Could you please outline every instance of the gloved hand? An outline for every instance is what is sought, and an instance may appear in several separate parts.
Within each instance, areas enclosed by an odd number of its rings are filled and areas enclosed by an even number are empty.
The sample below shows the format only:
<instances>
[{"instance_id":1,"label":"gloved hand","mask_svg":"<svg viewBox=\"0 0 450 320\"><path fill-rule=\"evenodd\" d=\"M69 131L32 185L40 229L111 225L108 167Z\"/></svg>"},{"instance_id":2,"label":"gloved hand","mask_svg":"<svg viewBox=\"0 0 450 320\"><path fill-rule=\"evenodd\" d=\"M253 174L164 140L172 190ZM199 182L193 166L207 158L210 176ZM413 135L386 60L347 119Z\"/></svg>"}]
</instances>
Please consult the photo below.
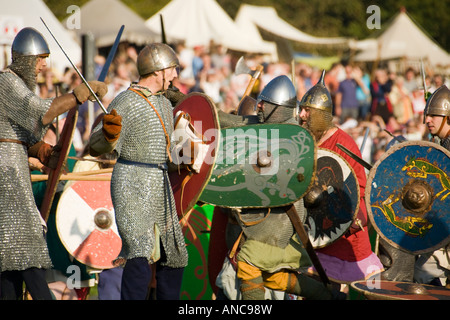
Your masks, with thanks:
<instances>
[{"instance_id":1,"label":"gloved hand","mask_svg":"<svg viewBox=\"0 0 450 320\"><path fill-rule=\"evenodd\" d=\"M39 142L35 144L28 149L28 153L29 157L37 158L42 164L47 165L50 157L52 153L53 147L49 144L43 141L39 141Z\"/></svg>"},{"instance_id":2,"label":"gloved hand","mask_svg":"<svg viewBox=\"0 0 450 320\"><path fill-rule=\"evenodd\" d=\"M105 114L102 121L103 121L103 126L102 130L106 140L111 143L115 141L119 138L122 126L122 118L117 112L114 108L109 114Z\"/></svg>"},{"instance_id":3,"label":"gloved hand","mask_svg":"<svg viewBox=\"0 0 450 320\"><path fill-rule=\"evenodd\" d=\"M84 83L83 83L75 88L74 87L73 94L74 94L76 98L78 103L81 104L85 102L86 100L95 101L95 99L88 88ZM98 81L88 81L88 83L92 90L97 96L100 100L104 97L108 90L106 84L102 82Z\"/></svg>"}]
</instances>

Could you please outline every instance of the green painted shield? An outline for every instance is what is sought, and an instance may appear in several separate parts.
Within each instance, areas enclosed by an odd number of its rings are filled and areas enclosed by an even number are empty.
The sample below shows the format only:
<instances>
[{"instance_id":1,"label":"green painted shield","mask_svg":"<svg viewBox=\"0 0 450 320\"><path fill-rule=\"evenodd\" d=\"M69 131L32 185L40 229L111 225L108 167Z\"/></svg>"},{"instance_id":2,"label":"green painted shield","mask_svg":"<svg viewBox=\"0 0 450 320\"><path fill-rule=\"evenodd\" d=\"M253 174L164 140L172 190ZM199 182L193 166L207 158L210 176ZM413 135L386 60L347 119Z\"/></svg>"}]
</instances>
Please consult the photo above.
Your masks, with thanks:
<instances>
[{"instance_id":1,"label":"green painted shield","mask_svg":"<svg viewBox=\"0 0 450 320\"><path fill-rule=\"evenodd\" d=\"M258 124L239 127L221 129L219 148L213 172L209 181L199 199L201 201L223 207L239 207L243 208L274 207L282 206L293 203L303 196L312 182L315 170L316 156L314 139L308 130L298 125L292 124Z\"/></svg>"}]
</instances>

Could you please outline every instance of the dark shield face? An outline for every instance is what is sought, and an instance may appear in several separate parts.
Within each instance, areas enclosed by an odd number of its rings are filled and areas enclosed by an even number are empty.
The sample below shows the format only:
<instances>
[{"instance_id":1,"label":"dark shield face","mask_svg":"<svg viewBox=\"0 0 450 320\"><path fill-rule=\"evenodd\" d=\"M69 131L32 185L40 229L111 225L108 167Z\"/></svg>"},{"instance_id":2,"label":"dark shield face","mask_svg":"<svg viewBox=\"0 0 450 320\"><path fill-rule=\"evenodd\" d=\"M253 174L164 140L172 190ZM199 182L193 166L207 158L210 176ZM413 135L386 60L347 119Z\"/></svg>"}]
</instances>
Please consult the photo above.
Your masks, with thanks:
<instances>
[{"instance_id":1,"label":"dark shield face","mask_svg":"<svg viewBox=\"0 0 450 320\"><path fill-rule=\"evenodd\" d=\"M330 244L336 240L346 232L351 225L358 210L359 206L359 186L357 182L356 176L344 159L337 154L327 150L319 148L317 162L317 169L315 181L313 186L304 198L305 207L307 211L306 225L308 226L310 239L314 247L319 248Z\"/></svg>"},{"instance_id":2,"label":"dark shield face","mask_svg":"<svg viewBox=\"0 0 450 320\"><path fill-rule=\"evenodd\" d=\"M450 152L437 144L425 141L409 141L394 145L378 161L371 170L367 181L365 199L369 217L378 234L385 240L394 247L417 254L433 251L446 245L450 240L450 219L448 214L450 203Z\"/></svg>"}]
</instances>

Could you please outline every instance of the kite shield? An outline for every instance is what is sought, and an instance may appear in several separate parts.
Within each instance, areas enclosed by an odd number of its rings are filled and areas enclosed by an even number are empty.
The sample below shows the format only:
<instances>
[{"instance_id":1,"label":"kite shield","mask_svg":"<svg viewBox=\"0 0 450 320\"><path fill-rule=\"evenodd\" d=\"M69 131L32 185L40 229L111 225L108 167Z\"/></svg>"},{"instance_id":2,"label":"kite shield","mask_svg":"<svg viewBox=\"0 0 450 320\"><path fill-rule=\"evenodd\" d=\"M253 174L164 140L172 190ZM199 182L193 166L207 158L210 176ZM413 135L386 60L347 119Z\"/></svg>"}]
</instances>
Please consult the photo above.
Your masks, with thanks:
<instances>
[{"instance_id":1,"label":"kite shield","mask_svg":"<svg viewBox=\"0 0 450 320\"><path fill-rule=\"evenodd\" d=\"M420 254L431 252L444 246L450 242L450 218L448 214L450 205L450 152L437 144L425 141L410 141L394 145L378 160L371 170L367 181L365 199L369 217L378 234L392 246L414 254Z\"/></svg>"},{"instance_id":2,"label":"kite shield","mask_svg":"<svg viewBox=\"0 0 450 320\"><path fill-rule=\"evenodd\" d=\"M307 213L305 225L307 227L310 240L314 248L322 248L332 243L340 238L349 229L355 218L359 209L360 200L359 185L355 172L345 159L335 152L322 148L318 148L317 155L317 169L314 181L310 189L304 198L304 203Z\"/></svg>"},{"instance_id":3,"label":"kite shield","mask_svg":"<svg viewBox=\"0 0 450 320\"><path fill-rule=\"evenodd\" d=\"M178 103L173 112L175 117L180 112L184 114L185 126L175 123L174 135L184 138L190 134L194 134L199 139L200 144L193 148L192 155L196 155L195 164L197 170L193 170L192 166L185 166L186 162L184 161L186 154L179 158L180 153L172 156L172 160L180 165L179 169L170 173L169 176L176 204L178 214L183 216L189 212L196 204L203 190L209 181L214 165L217 151L216 149L219 138L220 130L216 108L213 102L207 95L200 93L191 93Z\"/></svg>"}]
</instances>

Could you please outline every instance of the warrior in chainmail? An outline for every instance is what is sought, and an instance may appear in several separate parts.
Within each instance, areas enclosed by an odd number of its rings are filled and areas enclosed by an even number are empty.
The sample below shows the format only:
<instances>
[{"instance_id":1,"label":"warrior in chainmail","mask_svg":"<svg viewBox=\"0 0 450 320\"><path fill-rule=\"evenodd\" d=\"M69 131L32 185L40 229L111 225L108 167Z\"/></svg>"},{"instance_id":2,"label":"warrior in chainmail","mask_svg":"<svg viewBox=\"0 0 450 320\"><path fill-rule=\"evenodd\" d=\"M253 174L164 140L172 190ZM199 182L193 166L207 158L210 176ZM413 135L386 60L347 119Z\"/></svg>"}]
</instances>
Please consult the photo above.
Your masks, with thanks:
<instances>
[{"instance_id":1,"label":"warrior in chainmail","mask_svg":"<svg viewBox=\"0 0 450 320\"><path fill-rule=\"evenodd\" d=\"M331 96L324 83L324 71L318 83L307 91L300 101L300 118L301 124L312 132L316 140L318 147L330 150L337 153L345 159L355 172L360 189L360 203L359 210L354 221L347 232L336 241L325 247L316 250L317 256L330 278L338 283L347 283L358 280L362 280L374 273L383 271L383 267L378 257L372 252L367 227L367 211L364 200L366 180L366 176L363 166L350 157L337 147L338 142L361 158L360 151L352 137L342 130L334 125L332 112L333 108ZM309 193L304 198L312 200Z\"/></svg>"},{"instance_id":2,"label":"warrior in chainmail","mask_svg":"<svg viewBox=\"0 0 450 320\"><path fill-rule=\"evenodd\" d=\"M450 150L450 90L444 85L434 91L427 101L424 112L424 121L427 126L430 133L445 149ZM415 266L414 275L414 280L419 283L445 285L450 286L450 244L447 244L445 247L429 253L418 256ZM446 283L442 284L441 279L445 279Z\"/></svg>"},{"instance_id":3,"label":"warrior in chainmail","mask_svg":"<svg viewBox=\"0 0 450 320\"><path fill-rule=\"evenodd\" d=\"M428 99L425 108L424 115L426 124L431 135L438 139L441 146L442 146L448 150L450 150L450 90L444 85L434 91L432 95Z\"/></svg>"},{"instance_id":4,"label":"warrior in chainmail","mask_svg":"<svg viewBox=\"0 0 450 320\"><path fill-rule=\"evenodd\" d=\"M284 208L254 208L226 209L236 224L229 223L227 227L227 240L233 239L237 244L236 257L230 257L238 262L235 267L240 291L229 290L236 286L225 282L234 278L223 273L229 272L233 273L226 260L222 271L215 282L222 290L228 299L258 300L271 299L285 299L284 295L290 293L310 299L333 299L333 295L323 284L301 272L311 266L311 261L298 236L295 232L291 221ZM274 123L297 124L298 102L295 89L290 79L284 75L275 78L269 82L259 95L256 102L257 108L256 116L259 123ZM294 205L301 219L304 214L303 200L299 200ZM242 237L236 236L242 229ZM237 118L238 122L242 123L241 119ZM233 114L226 118L231 119Z\"/></svg>"},{"instance_id":5,"label":"warrior in chainmail","mask_svg":"<svg viewBox=\"0 0 450 320\"><path fill-rule=\"evenodd\" d=\"M0 260L1 282L0 295L2 299L21 299L24 282L33 299L52 299L45 277L45 270L52 267L45 239L45 222L37 209L32 190L28 157L34 157L46 163L51 155L52 147L41 141L55 117L67 111L88 99L90 93L85 85L76 88L73 93L68 93L56 98L42 99L35 93L37 76L46 66L46 58L50 53L47 43L41 34L32 28L24 28L16 36L12 45L12 62L4 71L0 72L0 230ZM96 92L99 88L106 90L104 83L95 87Z\"/></svg>"},{"instance_id":6,"label":"warrior in chainmail","mask_svg":"<svg viewBox=\"0 0 450 320\"><path fill-rule=\"evenodd\" d=\"M123 244L122 252L118 260L125 261L121 291L122 299L145 300L151 277L150 263L156 264L156 276L157 282L156 299L179 299L183 271L188 262L188 257L182 232L168 175L168 166L173 145L170 140L173 130L173 109L170 101L165 95L170 83L177 75L178 60L174 51L167 44L155 43L145 47L139 54L137 64L140 77L138 82L119 94L109 105L108 114L104 116L103 120L93 131L90 138L90 153L94 156L115 150L118 157L111 179L111 193L117 225Z\"/></svg>"}]
</instances>

